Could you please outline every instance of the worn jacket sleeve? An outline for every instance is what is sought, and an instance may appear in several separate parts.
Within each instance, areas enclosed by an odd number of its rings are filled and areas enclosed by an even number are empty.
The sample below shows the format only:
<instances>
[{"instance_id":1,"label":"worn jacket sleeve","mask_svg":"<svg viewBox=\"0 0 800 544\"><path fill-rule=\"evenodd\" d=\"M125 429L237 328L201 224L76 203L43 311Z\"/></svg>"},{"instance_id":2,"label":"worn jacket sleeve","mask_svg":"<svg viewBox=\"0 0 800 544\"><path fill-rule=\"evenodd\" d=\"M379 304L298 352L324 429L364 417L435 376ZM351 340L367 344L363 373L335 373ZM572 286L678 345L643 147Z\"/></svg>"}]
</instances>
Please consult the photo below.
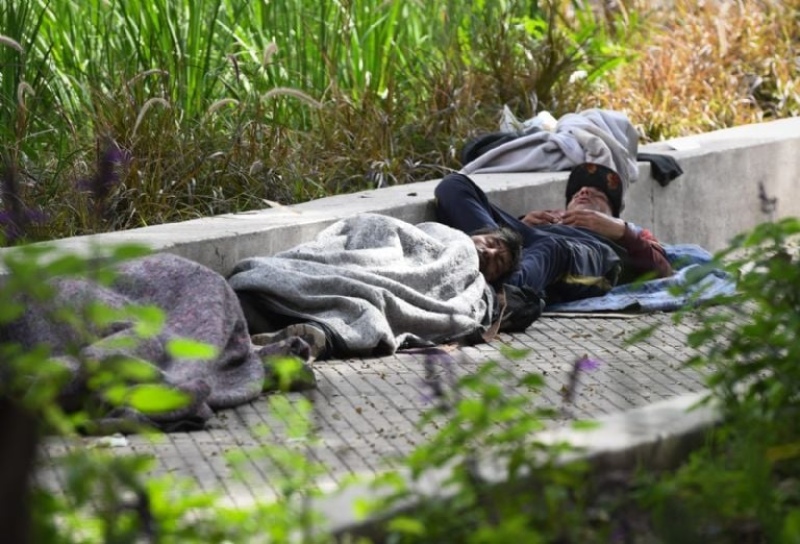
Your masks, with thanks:
<instances>
[{"instance_id":1,"label":"worn jacket sleeve","mask_svg":"<svg viewBox=\"0 0 800 544\"><path fill-rule=\"evenodd\" d=\"M660 243L650 231L636 226L627 222L625 233L617 243L623 247L628 253L628 264L632 279L645 274L654 274L658 277L667 277L673 274L672 268Z\"/></svg>"}]
</instances>

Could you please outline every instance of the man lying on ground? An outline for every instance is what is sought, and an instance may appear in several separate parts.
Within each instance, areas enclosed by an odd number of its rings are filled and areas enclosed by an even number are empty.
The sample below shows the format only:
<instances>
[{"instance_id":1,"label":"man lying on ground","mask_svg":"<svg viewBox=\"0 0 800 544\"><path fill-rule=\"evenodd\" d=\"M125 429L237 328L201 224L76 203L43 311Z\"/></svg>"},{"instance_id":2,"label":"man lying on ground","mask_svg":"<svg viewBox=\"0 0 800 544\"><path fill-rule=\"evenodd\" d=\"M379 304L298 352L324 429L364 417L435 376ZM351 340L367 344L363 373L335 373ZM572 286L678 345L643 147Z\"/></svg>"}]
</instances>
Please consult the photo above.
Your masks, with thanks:
<instances>
[{"instance_id":1,"label":"man lying on ground","mask_svg":"<svg viewBox=\"0 0 800 544\"><path fill-rule=\"evenodd\" d=\"M238 296L255 342L269 342L296 335L312 345L319 356L365 356L390 354L399 349L457 341L472 341L490 330L497 316L497 298L490 284L501 281L518 265L521 243L515 231L496 227L468 235L436 222L413 225L391 217L373 214L361 214L337 222L320 233L314 240L270 257L249 258L237 263L228 280Z\"/></svg>"},{"instance_id":2,"label":"man lying on ground","mask_svg":"<svg viewBox=\"0 0 800 544\"><path fill-rule=\"evenodd\" d=\"M575 300L602 295L618 284L629 282L642 277L666 277L672 275L672 269L660 244L650 232L619 218L622 201L622 183L617 173L602 165L586 163L572 169L566 188L566 208L562 210L532 211L518 218L490 203L485 193L468 177L460 173L448 174L435 189L437 220L466 233L485 228L509 227L522 235L523 245L520 265L503 282L518 290L530 305L542 307L547 303Z\"/></svg>"}]
</instances>

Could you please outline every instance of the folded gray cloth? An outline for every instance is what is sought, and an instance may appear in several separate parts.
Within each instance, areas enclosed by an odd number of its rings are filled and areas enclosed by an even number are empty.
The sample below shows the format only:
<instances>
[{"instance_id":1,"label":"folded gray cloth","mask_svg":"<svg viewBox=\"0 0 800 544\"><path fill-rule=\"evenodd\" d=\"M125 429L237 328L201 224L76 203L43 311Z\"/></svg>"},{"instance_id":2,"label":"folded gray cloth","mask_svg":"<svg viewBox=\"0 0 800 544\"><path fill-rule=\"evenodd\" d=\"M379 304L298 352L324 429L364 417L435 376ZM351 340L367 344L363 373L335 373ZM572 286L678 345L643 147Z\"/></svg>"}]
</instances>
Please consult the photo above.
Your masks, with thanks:
<instances>
[{"instance_id":1,"label":"folded gray cloth","mask_svg":"<svg viewBox=\"0 0 800 544\"><path fill-rule=\"evenodd\" d=\"M537 172L565 171L587 162L601 164L616 171L622 178L624 190L638 179L638 164L636 159L638 146L638 135L635 128L623 113L609 110L590 109L575 113L567 114L559 118L554 131L541 130L505 141L501 145L493 146L463 166L460 172L466 175L485 173Z\"/></svg>"}]
</instances>

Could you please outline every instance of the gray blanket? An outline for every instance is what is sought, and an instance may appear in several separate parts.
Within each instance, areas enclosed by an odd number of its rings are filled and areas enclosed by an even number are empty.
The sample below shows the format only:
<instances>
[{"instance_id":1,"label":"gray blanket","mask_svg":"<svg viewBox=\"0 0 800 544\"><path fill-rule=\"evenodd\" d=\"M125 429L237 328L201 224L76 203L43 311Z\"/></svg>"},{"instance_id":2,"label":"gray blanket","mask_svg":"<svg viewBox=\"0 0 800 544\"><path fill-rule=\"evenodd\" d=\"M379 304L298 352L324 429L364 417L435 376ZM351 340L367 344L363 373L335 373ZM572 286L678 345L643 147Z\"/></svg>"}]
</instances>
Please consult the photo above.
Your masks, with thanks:
<instances>
[{"instance_id":1,"label":"gray blanket","mask_svg":"<svg viewBox=\"0 0 800 544\"><path fill-rule=\"evenodd\" d=\"M267 348L259 349L251 344L244 317L236 296L223 276L195 262L171 254L158 254L126 262L119 266L114 284L107 286L86 279L64 278L53 280L54 298L44 303L28 301L24 314L12 324L0 328L0 343L18 343L25 351L40 345L48 346L55 360L68 370L68 381L61 391L61 401L69 407L82 408L97 403L98 396L88 389L85 362L96 361L111 372L119 373L115 356L134 357L148 363L153 374L150 380L187 393L190 404L179 409L157 414L142 414L128 407L113 408L101 405L93 415L95 432L110 432L131 427L130 423L145 423L169 430L201 427L212 415L212 410L235 406L252 400L261 393L266 371L260 357ZM159 334L142 340L136 331L133 320L125 318L100 326L84 328L88 323L81 318L78 327L66 325L55 313L62 307L84 316L96 302L115 309L133 305L154 305L164 311L165 322ZM172 356L167 348L169 340L178 338L193 339L217 348L217 356L211 360L179 359Z\"/></svg>"},{"instance_id":2,"label":"gray blanket","mask_svg":"<svg viewBox=\"0 0 800 544\"><path fill-rule=\"evenodd\" d=\"M591 109L576 113L566 114L559 119L553 131L541 130L522 136L490 150L464 166L460 172L466 175L481 173L537 172L568 170L584 162L591 162L605 165L619 173L626 188L638 179L638 164L636 159L638 146L638 134L626 116L620 112L598 109Z\"/></svg>"},{"instance_id":3,"label":"gray blanket","mask_svg":"<svg viewBox=\"0 0 800 544\"><path fill-rule=\"evenodd\" d=\"M337 355L372 355L392 353L403 347L451 341L485 329L490 324L493 295L479 271L477 253L471 239L463 233L441 224L432 222L412 225L390 217L372 214L362 214L335 223L319 234L315 240L271 257L248 258L238 263L229 277L229 283L238 292L259 293L262 313L285 315L320 323L328 334Z\"/></svg>"}]
</instances>

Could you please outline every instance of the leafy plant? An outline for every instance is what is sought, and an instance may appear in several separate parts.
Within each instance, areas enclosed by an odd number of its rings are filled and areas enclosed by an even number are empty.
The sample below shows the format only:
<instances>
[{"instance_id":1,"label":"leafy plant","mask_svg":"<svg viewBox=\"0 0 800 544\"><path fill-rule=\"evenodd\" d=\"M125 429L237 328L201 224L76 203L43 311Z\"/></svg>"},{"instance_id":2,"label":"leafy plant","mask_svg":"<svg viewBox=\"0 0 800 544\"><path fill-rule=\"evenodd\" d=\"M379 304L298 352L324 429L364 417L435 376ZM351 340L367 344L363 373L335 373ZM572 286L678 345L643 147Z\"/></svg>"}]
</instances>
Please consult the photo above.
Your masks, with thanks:
<instances>
[{"instance_id":1,"label":"leafy plant","mask_svg":"<svg viewBox=\"0 0 800 544\"><path fill-rule=\"evenodd\" d=\"M798 538L797 513L800 506L800 488L797 484L800 467L800 441L796 421L800 405L800 371L797 366L800 299L796 244L800 228L799 219L791 218L772 223L765 223L735 238L728 248L717 255L727 271L738 278L738 294L719 301L724 304L700 309L700 325L689 337L689 344L700 352L687 364L711 370L707 382L711 392L710 400L720 407L725 422L711 437L709 445L696 454L691 462L643 493L647 507L659 513L657 527L670 542L716 538L720 541L750 541L793 542ZM686 523L675 524L676 515L684 518Z\"/></svg>"},{"instance_id":2,"label":"leafy plant","mask_svg":"<svg viewBox=\"0 0 800 544\"><path fill-rule=\"evenodd\" d=\"M528 542L573 542L603 541L610 527L594 523L587 511L591 498L585 481L587 465L581 462L564 463L562 455L570 450L564 445L545 444L533 438L556 413L553 409L536 406L529 395L544 385L543 378L535 373L516 378L495 362L485 363L475 372L456 380L452 366L457 362L448 354L440 352L426 355L426 381L436 405L422 416L421 427L434 429L433 435L406 458L400 471L390 472L377 480L378 489L391 490L385 500L375 504L361 503L362 512L384 520L378 540L396 542L504 542L516 540ZM525 351L508 351L504 355L511 358L524 356ZM510 394L509 390L517 387L529 393L521 395Z\"/></svg>"}]
</instances>

